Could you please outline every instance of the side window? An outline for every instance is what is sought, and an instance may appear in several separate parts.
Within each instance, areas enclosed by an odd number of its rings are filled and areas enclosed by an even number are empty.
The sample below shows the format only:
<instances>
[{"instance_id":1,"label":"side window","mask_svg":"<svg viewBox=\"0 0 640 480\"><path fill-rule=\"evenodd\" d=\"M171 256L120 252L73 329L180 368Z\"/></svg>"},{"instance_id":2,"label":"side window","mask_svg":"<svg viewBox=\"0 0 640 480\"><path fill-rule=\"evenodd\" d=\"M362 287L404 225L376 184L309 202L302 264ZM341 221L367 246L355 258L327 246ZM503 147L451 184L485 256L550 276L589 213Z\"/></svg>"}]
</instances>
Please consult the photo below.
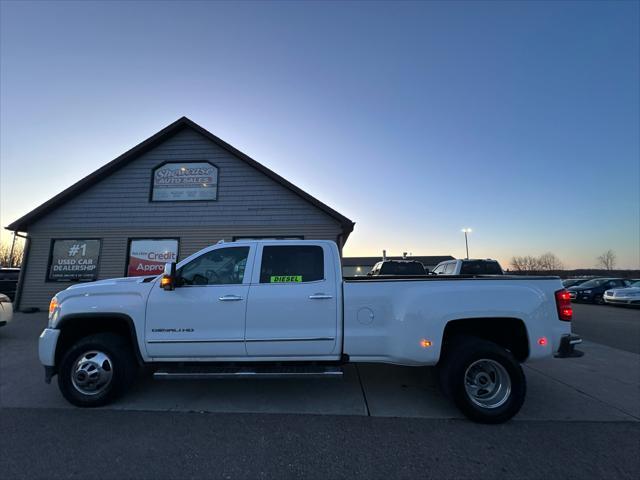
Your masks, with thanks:
<instances>
[{"instance_id":1,"label":"side window","mask_svg":"<svg viewBox=\"0 0 640 480\"><path fill-rule=\"evenodd\" d=\"M318 246L263 246L261 270L260 271L260 283L277 283L308 282L322 280L324 279L324 259L322 247Z\"/></svg>"},{"instance_id":2,"label":"side window","mask_svg":"<svg viewBox=\"0 0 640 480\"><path fill-rule=\"evenodd\" d=\"M456 264L455 262L451 262L451 263L446 264L446 269L444 273L449 275L454 273Z\"/></svg>"},{"instance_id":3,"label":"side window","mask_svg":"<svg viewBox=\"0 0 640 480\"><path fill-rule=\"evenodd\" d=\"M244 274L250 247L231 247L213 250L202 255L180 268L178 272L179 284L191 286L194 285L216 285L239 284L243 282Z\"/></svg>"},{"instance_id":4,"label":"side window","mask_svg":"<svg viewBox=\"0 0 640 480\"><path fill-rule=\"evenodd\" d=\"M443 265L439 265L434 269L432 273L439 274L441 274L443 271L444 266Z\"/></svg>"}]
</instances>

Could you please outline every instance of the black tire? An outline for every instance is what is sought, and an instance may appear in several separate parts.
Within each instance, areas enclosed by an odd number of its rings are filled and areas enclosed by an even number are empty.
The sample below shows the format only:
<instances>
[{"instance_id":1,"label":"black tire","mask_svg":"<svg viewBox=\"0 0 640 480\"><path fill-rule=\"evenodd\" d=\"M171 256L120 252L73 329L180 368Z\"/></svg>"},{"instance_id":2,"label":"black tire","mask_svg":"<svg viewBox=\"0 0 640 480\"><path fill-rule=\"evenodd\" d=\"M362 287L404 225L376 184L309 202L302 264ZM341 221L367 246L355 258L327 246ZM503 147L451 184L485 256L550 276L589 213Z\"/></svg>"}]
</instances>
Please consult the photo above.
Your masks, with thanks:
<instances>
[{"instance_id":1,"label":"black tire","mask_svg":"<svg viewBox=\"0 0 640 480\"><path fill-rule=\"evenodd\" d=\"M464 415L471 420L479 423L494 424L506 422L519 412L524 402L526 394L526 379L519 363L510 352L495 343L472 337L458 337L448 343L438 367L439 378L441 387L446 396L450 398ZM500 364L508 376L510 383L510 392L504 394L506 398L500 405L489 407L478 405L467 392L465 377L469 368L474 365L486 364L493 365ZM489 361L476 364L480 361Z\"/></svg>"},{"instance_id":2,"label":"black tire","mask_svg":"<svg viewBox=\"0 0 640 480\"><path fill-rule=\"evenodd\" d=\"M109 404L119 397L134 380L138 369L137 363L130 344L126 338L113 333L100 333L80 339L63 354L58 373L58 384L61 392L67 401L79 407L96 407ZM111 372L109 382L101 389L92 394L83 393L74 383L71 376L74 372L74 364L88 352L100 352L107 356L108 360L102 367L110 366L107 370Z\"/></svg>"},{"instance_id":3,"label":"black tire","mask_svg":"<svg viewBox=\"0 0 640 480\"><path fill-rule=\"evenodd\" d=\"M599 305L604 305L605 303L604 299L602 295L597 295L594 299L594 303L598 304Z\"/></svg>"}]
</instances>

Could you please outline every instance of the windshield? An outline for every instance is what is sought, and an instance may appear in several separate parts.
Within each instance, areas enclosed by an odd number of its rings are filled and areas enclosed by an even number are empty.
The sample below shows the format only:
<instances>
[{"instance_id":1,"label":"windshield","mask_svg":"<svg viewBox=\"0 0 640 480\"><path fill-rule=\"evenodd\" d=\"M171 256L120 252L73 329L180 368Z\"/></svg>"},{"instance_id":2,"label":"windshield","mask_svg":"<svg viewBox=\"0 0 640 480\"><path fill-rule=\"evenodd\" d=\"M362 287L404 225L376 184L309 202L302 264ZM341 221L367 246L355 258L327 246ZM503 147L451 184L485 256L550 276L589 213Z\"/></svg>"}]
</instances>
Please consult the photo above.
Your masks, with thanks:
<instances>
[{"instance_id":1,"label":"windshield","mask_svg":"<svg viewBox=\"0 0 640 480\"><path fill-rule=\"evenodd\" d=\"M587 288L592 287L597 287L602 285L608 282L611 279L604 279L600 278L602 279L593 279L581 284L580 286L581 288L583 287Z\"/></svg>"},{"instance_id":2,"label":"windshield","mask_svg":"<svg viewBox=\"0 0 640 480\"><path fill-rule=\"evenodd\" d=\"M640 288L640 281L637 281L633 283L629 286L635 288Z\"/></svg>"}]
</instances>

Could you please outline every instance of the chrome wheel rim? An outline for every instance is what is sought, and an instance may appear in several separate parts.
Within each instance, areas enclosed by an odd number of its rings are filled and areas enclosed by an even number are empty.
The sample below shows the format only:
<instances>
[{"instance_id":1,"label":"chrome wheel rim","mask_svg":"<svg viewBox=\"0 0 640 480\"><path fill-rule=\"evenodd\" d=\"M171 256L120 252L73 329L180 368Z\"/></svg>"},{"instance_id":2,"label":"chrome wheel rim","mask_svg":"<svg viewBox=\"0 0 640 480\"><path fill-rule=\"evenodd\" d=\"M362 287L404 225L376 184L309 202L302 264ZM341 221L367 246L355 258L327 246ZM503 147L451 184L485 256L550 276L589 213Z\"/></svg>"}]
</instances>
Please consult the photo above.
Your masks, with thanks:
<instances>
[{"instance_id":1,"label":"chrome wheel rim","mask_svg":"<svg viewBox=\"0 0 640 480\"><path fill-rule=\"evenodd\" d=\"M465 391L470 400L476 405L481 407L490 409L497 408L504 404L509 398L511 391L511 380L509 375L505 368L499 362L489 359L481 359L472 363L467 369L465 373Z\"/></svg>"},{"instance_id":2,"label":"chrome wheel rim","mask_svg":"<svg viewBox=\"0 0 640 480\"><path fill-rule=\"evenodd\" d=\"M112 380L113 374L113 369L112 362L109 356L103 352L93 350L84 353L77 358L73 365L71 372L71 377L72 383L77 391L85 395L97 395L105 391L109 386Z\"/></svg>"}]
</instances>

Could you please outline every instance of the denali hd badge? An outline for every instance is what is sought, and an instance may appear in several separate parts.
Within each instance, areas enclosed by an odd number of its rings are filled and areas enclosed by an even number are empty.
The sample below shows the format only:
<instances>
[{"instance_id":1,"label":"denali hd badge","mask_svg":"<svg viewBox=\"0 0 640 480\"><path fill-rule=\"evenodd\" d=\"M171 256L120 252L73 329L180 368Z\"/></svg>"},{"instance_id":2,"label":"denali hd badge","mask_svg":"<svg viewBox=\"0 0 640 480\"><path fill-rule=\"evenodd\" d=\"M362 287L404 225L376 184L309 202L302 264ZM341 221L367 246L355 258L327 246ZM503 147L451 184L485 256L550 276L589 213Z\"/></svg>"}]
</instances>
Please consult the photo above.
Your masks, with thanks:
<instances>
[{"instance_id":1,"label":"denali hd badge","mask_svg":"<svg viewBox=\"0 0 640 480\"><path fill-rule=\"evenodd\" d=\"M157 333L189 333L194 332L194 328L158 328L156 329L152 329L152 332Z\"/></svg>"}]
</instances>

